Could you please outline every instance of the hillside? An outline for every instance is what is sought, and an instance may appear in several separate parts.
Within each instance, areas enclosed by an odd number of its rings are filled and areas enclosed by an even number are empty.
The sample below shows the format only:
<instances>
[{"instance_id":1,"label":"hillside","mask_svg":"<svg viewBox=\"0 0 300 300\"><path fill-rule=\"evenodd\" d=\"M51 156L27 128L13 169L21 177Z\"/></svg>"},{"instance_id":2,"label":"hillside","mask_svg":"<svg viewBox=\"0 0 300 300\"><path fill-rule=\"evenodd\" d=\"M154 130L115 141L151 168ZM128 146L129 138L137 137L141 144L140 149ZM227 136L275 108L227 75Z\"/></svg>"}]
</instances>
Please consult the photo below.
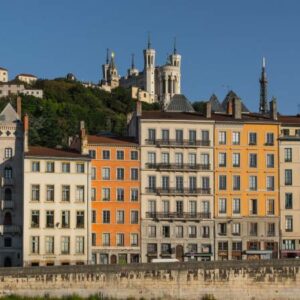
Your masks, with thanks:
<instances>
[{"instance_id":1,"label":"hillside","mask_svg":"<svg viewBox=\"0 0 300 300\"><path fill-rule=\"evenodd\" d=\"M68 137L79 133L79 121L83 119L86 123L87 129L90 134L96 134L102 131L109 131L117 134L124 135L126 127L126 118L127 114L135 109L135 101L131 99L130 91L122 88L117 88L111 94L94 88L86 88L77 82L59 79L53 80L38 80L32 88L39 88L44 90L44 99L39 99L32 96L22 96L22 114L28 113L30 120L30 144L52 147L59 145L67 146ZM2 110L9 100L15 106L16 96L13 97L0 99L0 109ZM151 105L143 104L143 109L158 109L158 105Z\"/></svg>"}]
</instances>

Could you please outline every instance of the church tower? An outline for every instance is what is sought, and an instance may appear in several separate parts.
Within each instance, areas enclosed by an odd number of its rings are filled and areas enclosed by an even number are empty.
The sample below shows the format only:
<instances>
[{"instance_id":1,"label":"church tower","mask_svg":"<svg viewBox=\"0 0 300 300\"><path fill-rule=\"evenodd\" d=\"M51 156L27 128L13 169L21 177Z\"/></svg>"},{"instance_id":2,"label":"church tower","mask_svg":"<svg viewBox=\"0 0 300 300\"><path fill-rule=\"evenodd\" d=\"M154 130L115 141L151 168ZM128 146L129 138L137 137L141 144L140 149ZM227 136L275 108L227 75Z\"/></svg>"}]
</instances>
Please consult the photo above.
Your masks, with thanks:
<instances>
[{"instance_id":1,"label":"church tower","mask_svg":"<svg viewBox=\"0 0 300 300\"><path fill-rule=\"evenodd\" d=\"M268 83L266 73L265 63L265 59L263 56L262 64L262 68L261 77L259 81L260 83L260 97L259 112L263 114L267 113L268 112L268 108L267 91L267 85Z\"/></svg>"},{"instance_id":2,"label":"church tower","mask_svg":"<svg viewBox=\"0 0 300 300\"><path fill-rule=\"evenodd\" d=\"M119 77L115 62L115 56L114 52L112 52L107 73L108 73L107 77L107 81L111 88L115 88L119 86Z\"/></svg>"},{"instance_id":3,"label":"church tower","mask_svg":"<svg viewBox=\"0 0 300 300\"><path fill-rule=\"evenodd\" d=\"M181 85L180 87L181 78L180 80L181 74L181 54L180 56L177 52L176 39L175 37L174 40L173 54L170 55L169 59L172 66L176 68L175 69L173 73L171 84L172 84L172 88L171 89L172 93L171 97L175 94L180 94L181 92Z\"/></svg>"},{"instance_id":4,"label":"church tower","mask_svg":"<svg viewBox=\"0 0 300 300\"><path fill-rule=\"evenodd\" d=\"M144 49L144 89L149 93L152 100L153 101L154 100L155 92L155 51L151 46L150 34L148 37L148 42L147 49Z\"/></svg>"}]
</instances>

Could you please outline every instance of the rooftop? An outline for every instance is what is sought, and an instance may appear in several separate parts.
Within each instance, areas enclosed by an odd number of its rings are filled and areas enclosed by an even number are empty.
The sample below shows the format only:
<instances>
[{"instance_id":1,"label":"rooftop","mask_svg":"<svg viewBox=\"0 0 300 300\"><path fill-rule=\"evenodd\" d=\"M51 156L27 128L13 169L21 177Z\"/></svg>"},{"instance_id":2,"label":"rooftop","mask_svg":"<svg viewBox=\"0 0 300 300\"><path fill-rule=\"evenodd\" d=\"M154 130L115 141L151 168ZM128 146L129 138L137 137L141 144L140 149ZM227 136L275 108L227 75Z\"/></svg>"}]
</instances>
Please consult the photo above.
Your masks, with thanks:
<instances>
[{"instance_id":1,"label":"rooftop","mask_svg":"<svg viewBox=\"0 0 300 300\"><path fill-rule=\"evenodd\" d=\"M123 145L137 146L138 144L135 140L134 138L126 137L113 136L97 135L89 135L87 136L88 140L88 144L96 144L115 145Z\"/></svg>"},{"instance_id":2,"label":"rooftop","mask_svg":"<svg viewBox=\"0 0 300 300\"><path fill-rule=\"evenodd\" d=\"M37 78L36 76L31 74L21 73L22 74L18 74L16 77L20 76L24 76L28 77Z\"/></svg>"},{"instance_id":3,"label":"rooftop","mask_svg":"<svg viewBox=\"0 0 300 300\"><path fill-rule=\"evenodd\" d=\"M0 70L8 71L6 68L0 67Z\"/></svg>"},{"instance_id":4,"label":"rooftop","mask_svg":"<svg viewBox=\"0 0 300 300\"><path fill-rule=\"evenodd\" d=\"M169 104L166 109L167 112L195 112L194 108L193 107L186 97L182 94L175 94L171 99Z\"/></svg>"}]
</instances>

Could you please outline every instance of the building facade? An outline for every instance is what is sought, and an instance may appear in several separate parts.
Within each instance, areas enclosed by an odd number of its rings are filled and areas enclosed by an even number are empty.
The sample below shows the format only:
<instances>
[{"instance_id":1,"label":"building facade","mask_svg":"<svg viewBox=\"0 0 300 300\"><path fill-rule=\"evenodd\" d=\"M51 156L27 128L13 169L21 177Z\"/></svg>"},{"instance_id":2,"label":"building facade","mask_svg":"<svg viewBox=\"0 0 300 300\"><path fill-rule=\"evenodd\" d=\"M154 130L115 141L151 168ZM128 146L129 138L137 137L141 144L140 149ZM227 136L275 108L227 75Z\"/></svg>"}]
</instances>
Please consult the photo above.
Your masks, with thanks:
<instances>
[{"instance_id":1,"label":"building facade","mask_svg":"<svg viewBox=\"0 0 300 300\"><path fill-rule=\"evenodd\" d=\"M281 258L291 258L300 256L300 205L299 201L300 195L300 145L300 118L298 114L297 116L278 116L281 123L281 130L279 140L279 155L280 163L279 167L280 173L280 204L281 212L280 210L281 226Z\"/></svg>"},{"instance_id":2,"label":"building facade","mask_svg":"<svg viewBox=\"0 0 300 300\"><path fill-rule=\"evenodd\" d=\"M90 180L90 159L86 156L74 151L44 148L45 147L25 147L24 166L24 211L23 266L44 266L78 264L86 264L91 263L91 214L90 191L91 187ZM25 136L28 129L25 128ZM29 122L24 121L25 125Z\"/></svg>"},{"instance_id":3,"label":"building facade","mask_svg":"<svg viewBox=\"0 0 300 300\"><path fill-rule=\"evenodd\" d=\"M8 80L8 70L2 67L0 67L0 82L6 83Z\"/></svg>"},{"instance_id":4,"label":"building facade","mask_svg":"<svg viewBox=\"0 0 300 300\"><path fill-rule=\"evenodd\" d=\"M36 82L37 81L37 77L35 75L22 73L23 74L19 74L16 76L16 80L18 80L24 82L28 84L32 84Z\"/></svg>"},{"instance_id":5,"label":"building facade","mask_svg":"<svg viewBox=\"0 0 300 300\"><path fill-rule=\"evenodd\" d=\"M279 125L277 121L277 112L270 116L248 113L242 114L242 105L238 98L228 103L228 108L226 114L214 114L215 125L215 235L216 260L237 259L248 259L277 258L279 247L279 176L278 145Z\"/></svg>"}]
</instances>

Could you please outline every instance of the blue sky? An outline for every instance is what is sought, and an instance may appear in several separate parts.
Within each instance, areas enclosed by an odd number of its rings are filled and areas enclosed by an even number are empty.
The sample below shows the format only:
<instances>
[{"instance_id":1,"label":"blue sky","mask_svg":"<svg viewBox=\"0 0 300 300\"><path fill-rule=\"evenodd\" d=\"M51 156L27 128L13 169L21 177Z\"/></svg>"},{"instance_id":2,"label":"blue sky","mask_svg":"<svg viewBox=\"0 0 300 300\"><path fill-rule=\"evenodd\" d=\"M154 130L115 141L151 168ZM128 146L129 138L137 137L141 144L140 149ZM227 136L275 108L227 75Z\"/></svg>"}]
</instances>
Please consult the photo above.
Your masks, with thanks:
<instances>
[{"instance_id":1,"label":"blue sky","mask_svg":"<svg viewBox=\"0 0 300 300\"><path fill-rule=\"evenodd\" d=\"M9 69L11 78L21 72L34 74L42 78L52 78L63 76L69 72L75 73L78 79L97 82L101 76L101 65L104 61L107 47L113 49L116 54L116 62L120 73L124 74L130 63L130 54L135 52L137 68L142 69L142 49L146 46L147 32L151 32L153 47L157 50L157 64L164 64L168 52L172 50L173 39L176 35L178 52L182 55L182 91L191 101L207 99L213 92L222 100L229 89L233 89L243 100L250 109L256 111L258 107L259 95L259 80L262 56L266 56L269 85L269 98L276 95L280 111L286 114L292 114L298 112L300 85L299 63L300 59L300 1L296 0L283 1L275 0L264 1L260 0L243 1L239 0L187 0L183 1L175 0L117 0L113 1L91 0L12 0L0 2L1 17L0 22L0 65Z\"/></svg>"}]
</instances>

